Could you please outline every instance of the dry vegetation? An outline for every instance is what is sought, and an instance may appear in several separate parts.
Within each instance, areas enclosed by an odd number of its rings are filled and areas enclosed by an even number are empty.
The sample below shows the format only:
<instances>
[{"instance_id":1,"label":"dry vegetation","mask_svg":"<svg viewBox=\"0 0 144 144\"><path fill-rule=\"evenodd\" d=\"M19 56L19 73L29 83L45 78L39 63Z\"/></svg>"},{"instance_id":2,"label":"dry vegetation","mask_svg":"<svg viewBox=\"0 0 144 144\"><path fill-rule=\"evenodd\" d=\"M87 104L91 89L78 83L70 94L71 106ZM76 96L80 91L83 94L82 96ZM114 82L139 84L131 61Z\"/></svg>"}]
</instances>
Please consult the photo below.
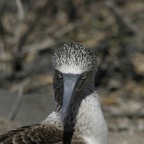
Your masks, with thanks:
<instances>
[{"instance_id":1,"label":"dry vegetation","mask_svg":"<svg viewBox=\"0 0 144 144\"><path fill-rule=\"evenodd\" d=\"M56 48L63 43L74 41L81 43L91 48L95 53L99 60L100 66L95 80L95 84L100 94L104 113L108 121L109 129L112 133L122 133L138 135L139 137L139 133L144 133L144 0L113 0L109 1L99 0L64 0L60 1L46 0L41 1L41 0L34 1L30 0L1 0L0 3L0 89L17 92L21 86L22 88L22 94L35 93L47 90L47 86L52 84L52 76L51 57ZM137 144L141 142L135 140Z\"/></svg>"}]
</instances>

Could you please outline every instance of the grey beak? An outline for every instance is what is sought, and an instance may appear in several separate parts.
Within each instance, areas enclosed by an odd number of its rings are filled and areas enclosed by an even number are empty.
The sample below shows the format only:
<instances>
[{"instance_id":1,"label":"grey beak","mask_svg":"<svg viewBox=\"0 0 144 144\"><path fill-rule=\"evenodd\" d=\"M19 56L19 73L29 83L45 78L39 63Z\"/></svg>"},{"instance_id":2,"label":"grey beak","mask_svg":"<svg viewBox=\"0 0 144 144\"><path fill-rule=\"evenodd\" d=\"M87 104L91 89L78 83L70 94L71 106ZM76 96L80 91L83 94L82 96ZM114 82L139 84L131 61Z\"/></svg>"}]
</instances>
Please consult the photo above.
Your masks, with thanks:
<instances>
[{"instance_id":1,"label":"grey beak","mask_svg":"<svg viewBox=\"0 0 144 144\"><path fill-rule=\"evenodd\" d=\"M79 77L79 75L65 74L63 75L64 81L64 85L63 98L62 113L62 120L63 122L66 117L69 106L71 102L71 100L76 91L76 86L75 88L78 79Z\"/></svg>"}]
</instances>

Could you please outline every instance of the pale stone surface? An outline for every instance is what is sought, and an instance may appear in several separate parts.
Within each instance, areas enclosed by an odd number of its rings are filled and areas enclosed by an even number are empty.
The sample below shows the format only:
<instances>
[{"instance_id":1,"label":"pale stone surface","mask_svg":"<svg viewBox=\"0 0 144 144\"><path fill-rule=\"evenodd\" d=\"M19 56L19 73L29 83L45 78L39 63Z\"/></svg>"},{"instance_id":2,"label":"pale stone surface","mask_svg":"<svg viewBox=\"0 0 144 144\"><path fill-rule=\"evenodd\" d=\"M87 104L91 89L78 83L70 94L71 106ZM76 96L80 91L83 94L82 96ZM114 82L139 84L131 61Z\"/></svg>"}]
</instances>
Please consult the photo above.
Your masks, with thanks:
<instances>
[{"instance_id":1,"label":"pale stone surface","mask_svg":"<svg viewBox=\"0 0 144 144\"><path fill-rule=\"evenodd\" d=\"M20 127L22 125L18 122L14 121L15 122L11 121L7 120L8 119L0 118L0 134L4 133L10 130Z\"/></svg>"},{"instance_id":2,"label":"pale stone surface","mask_svg":"<svg viewBox=\"0 0 144 144\"><path fill-rule=\"evenodd\" d=\"M54 110L54 104L51 91L50 93L49 91L48 94L44 93L34 94L24 95L23 99L21 103L21 105L16 116L15 121L18 121L25 125L31 124L33 123L37 123L41 121L46 118L49 114L51 112ZM12 108L17 97L16 94L1 90L0 91L0 117L8 118L8 117L10 114Z\"/></svg>"},{"instance_id":3,"label":"pale stone surface","mask_svg":"<svg viewBox=\"0 0 144 144\"><path fill-rule=\"evenodd\" d=\"M136 133L130 134L126 132L119 132L121 133L113 132L115 133L110 133L110 139L109 144L143 144L144 142L144 137L143 133Z\"/></svg>"}]
</instances>

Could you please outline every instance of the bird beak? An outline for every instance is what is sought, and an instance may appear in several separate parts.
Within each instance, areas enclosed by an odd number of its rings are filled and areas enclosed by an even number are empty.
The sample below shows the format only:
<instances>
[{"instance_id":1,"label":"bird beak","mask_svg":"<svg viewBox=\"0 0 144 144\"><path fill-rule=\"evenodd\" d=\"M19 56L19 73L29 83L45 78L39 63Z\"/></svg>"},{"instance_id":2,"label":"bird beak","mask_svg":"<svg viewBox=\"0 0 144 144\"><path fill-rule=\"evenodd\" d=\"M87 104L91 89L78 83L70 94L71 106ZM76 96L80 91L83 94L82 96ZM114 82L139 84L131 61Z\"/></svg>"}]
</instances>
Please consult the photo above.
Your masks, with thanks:
<instances>
[{"instance_id":1,"label":"bird beak","mask_svg":"<svg viewBox=\"0 0 144 144\"><path fill-rule=\"evenodd\" d=\"M63 75L64 81L64 85L63 98L62 113L62 119L63 123L66 117L67 117L67 113L69 108L69 106L71 103L72 98L76 91L76 86L75 88L78 79L79 77L79 75L65 74Z\"/></svg>"}]
</instances>

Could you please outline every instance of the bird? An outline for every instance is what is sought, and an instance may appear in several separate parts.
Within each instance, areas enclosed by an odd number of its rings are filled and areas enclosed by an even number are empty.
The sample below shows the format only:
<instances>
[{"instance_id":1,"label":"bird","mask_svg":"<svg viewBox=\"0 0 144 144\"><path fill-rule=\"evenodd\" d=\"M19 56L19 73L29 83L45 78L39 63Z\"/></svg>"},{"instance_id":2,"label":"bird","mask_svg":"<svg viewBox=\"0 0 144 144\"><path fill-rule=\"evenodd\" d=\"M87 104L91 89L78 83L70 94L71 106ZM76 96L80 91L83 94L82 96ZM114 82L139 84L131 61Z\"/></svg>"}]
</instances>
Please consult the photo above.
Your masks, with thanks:
<instances>
[{"instance_id":1,"label":"bird","mask_svg":"<svg viewBox=\"0 0 144 144\"><path fill-rule=\"evenodd\" d=\"M108 129L102 112L101 107L99 100L99 96L97 92L94 84L96 72L98 67L98 63L97 59L95 55L90 48L88 48L81 44L74 42L63 44L57 49L53 56L52 61L54 71L53 78L53 85L55 106L55 110L44 120L40 123L22 127L8 132L4 134L0 135L0 144L108 144Z\"/></svg>"}]
</instances>

